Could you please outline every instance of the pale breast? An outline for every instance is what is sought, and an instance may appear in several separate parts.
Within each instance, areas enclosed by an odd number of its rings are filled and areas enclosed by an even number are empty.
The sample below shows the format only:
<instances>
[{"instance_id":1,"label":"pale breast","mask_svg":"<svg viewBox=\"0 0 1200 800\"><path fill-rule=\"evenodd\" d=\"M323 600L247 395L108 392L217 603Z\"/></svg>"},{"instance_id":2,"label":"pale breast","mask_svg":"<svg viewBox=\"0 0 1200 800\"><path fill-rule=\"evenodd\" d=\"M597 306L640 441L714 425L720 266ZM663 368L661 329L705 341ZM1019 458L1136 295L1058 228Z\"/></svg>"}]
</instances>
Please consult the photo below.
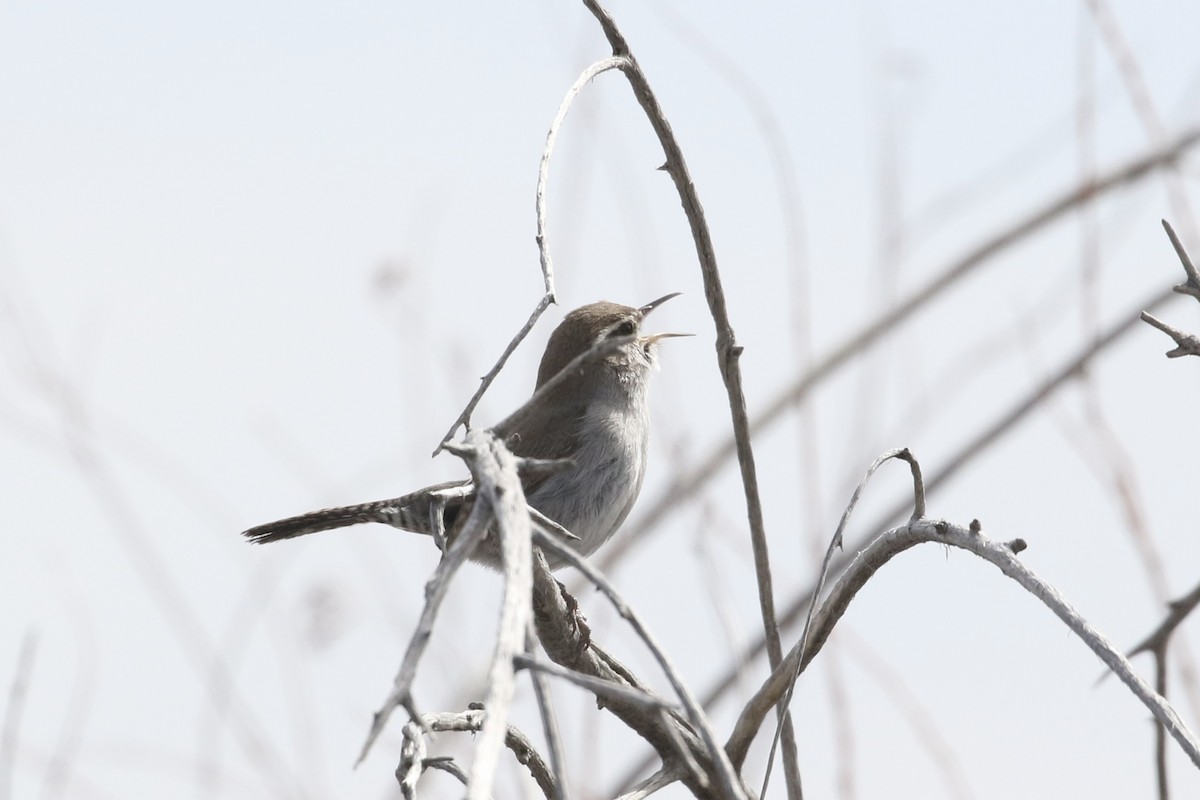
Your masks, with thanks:
<instances>
[{"instance_id":1,"label":"pale breast","mask_svg":"<svg viewBox=\"0 0 1200 800\"><path fill-rule=\"evenodd\" d=\"M571 531L581 540L570 544L582 554L589 555L606 542L625 520L639 494L645 471L649 425L644 403L615 404L597 400L588 409L581 421L579 443L586 443L575 454L576 468L549 478L529 496L530 504Z\"/></svg>"}]
</instances>

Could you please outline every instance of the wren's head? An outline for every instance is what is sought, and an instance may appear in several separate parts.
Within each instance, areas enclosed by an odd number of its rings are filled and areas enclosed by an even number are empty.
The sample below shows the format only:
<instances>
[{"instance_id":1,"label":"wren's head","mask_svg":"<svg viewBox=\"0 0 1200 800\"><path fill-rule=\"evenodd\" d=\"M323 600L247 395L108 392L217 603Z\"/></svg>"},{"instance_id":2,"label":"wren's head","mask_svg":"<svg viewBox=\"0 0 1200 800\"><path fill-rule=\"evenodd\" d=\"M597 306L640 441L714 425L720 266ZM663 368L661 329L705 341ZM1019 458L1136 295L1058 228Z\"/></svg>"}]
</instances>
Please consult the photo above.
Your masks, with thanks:
<instances>
[{"instance_id":1,"label":"wren's head","mask_svg":"<svg viewBox=\"0 0 1200 800\"><path fill-rule=\"evenodd\" d=\"M551 335L540 365L537 381L538 388L556 375L573 360L606 338L635 337L631 342L603 358L603 363L620 374L643 379L655 362L654 347L660 339L688 334L663 333L643 336L640 328L646 316L658 306L680 293L672 293L638 308L602 301L583 306L568 313ZM583 370L595 369L597 365L584 365Z\"/></svg>"}]
</instances>

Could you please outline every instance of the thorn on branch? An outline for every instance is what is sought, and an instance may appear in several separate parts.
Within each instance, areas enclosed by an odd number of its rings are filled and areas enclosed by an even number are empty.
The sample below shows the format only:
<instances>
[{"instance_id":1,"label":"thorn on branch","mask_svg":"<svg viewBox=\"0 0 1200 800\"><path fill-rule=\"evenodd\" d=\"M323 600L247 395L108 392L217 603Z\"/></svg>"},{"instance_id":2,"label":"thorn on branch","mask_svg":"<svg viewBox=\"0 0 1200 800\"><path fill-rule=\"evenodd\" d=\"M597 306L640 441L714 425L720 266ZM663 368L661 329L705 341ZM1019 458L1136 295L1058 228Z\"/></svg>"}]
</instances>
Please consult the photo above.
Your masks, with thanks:
<instances>
[{"instance_id":1,"label":"thorn on branch","mask_svg":"<svg viewBox=\"0 0 1200 800\"><path fill-rule=\"evenodd\" d=\"M1178 346L1166 352L1167 358L1175 358L1187 355L1200 355L1200 338L1178 329L1156 318L1144 310L1140 316L1142 320L1170 336ZM1189 295L1200 301L1200 275L1172 227L1166 220L1162 220L1162 224L1180 260L1187 278L1185 283L1173 287L1173 292Z\"/></svg>"},{"instance_id":2,"label":"thorn on branch","mask_svg":"<svg viewBox=\"0 0 1200 800\"><path fill-rule=\"evenodd\" d=\"M1169 335L1176 342L1177 347L1166 352L1167 358L1175 358L1187 355L1200 355L1200 338L1176 328L1160 320L1144 310L1139 317L1148 324ZM1175 287L1177 291L1181 287Z\"/></svg>"}]
</instances>

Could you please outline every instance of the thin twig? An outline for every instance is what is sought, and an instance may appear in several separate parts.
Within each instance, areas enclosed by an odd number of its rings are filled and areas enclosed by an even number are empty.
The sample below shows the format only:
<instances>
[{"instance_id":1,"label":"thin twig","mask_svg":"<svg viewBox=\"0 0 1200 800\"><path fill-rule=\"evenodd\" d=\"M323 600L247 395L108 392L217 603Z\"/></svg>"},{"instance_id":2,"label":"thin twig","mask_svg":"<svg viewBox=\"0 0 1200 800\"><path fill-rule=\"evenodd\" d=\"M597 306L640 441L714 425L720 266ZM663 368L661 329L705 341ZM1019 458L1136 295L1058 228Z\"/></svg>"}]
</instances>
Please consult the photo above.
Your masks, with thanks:
<instances>
[{"instance_id":1,"label":"thin twig","mask_svg":"<svg viewBox=\"0 0 1200 800\"><path fill-rule=\"evenodd\" d=\"M1143 652L1150 652L1154 658L1155 674L1155 690L1165 697L1167 680L1168 647L1173 633L1200 603L1200 585L1196 586L1188 595L1170 602L1167 616L1153 632L1128 653L1129 659ZM1166 732L1162 724L1156 724L1155 729L1155 758L1160 800L1166 800L1169 794L1166 770Z\"/></svg>"},{"instance_id":2,"label":"thin twig","mask_svg":"<svg viewBox=\"0 0 1200 800\"><path fill-rule=\"evenodd\" d=\"M1170 336L1178 346L1165 353L1168 358L1175 358L1187 355L1200 355L1200 338L1176 328L1145 311L1141 315L1142 320ZM1184 283L1174 287L1173 292L1189 295L1200 301L1200 277L1187 252L1172 227L1166 220L1162 220L1162 224L1180 260L1187 279Z\"/></svg>"},{"instance_id":3,"label":"thin twig","mask_svg":"<svg viewBox=\"0 0 1200 800\"><path fill-rule=\"evenodd\" d=\"M468 784L468 775L454 761L452 757L446 756L423 759L421 763L423 769L435 769L446 772L457 778L464 786Z\"/></svg>"},{"instance_id":4,"label":"thin twig","mask_svg":"<svg viewBox=\"0 0 1200 800\"><path fill-rule=\"evenodd\" d=\"M527 401L519 408L503 420L492 427L493 430L503 430L511 427L511 420L518 418L525 410L541 401L545 397L559 388L562 384L575 378L583 366L618 351L637 340L635 334L625 336L603 336L588 349L574 358L551 378L540 385Z\"/></svg>"},{"instance_id":5,"label":"thin twig","mask_svg":"<svg viewBox=\"0 0 1200 800\"><path fill-rule=\"evenodd\" d=\"M402 760L396 771L398 778L411 776L410 785L414 787L422 769L437 766L434 762L442 759L426 757L426 746L422 732L453 732L480 733L485 727L489 714L483 708L459 712L427 713L405 725L404 730L405 743L402 747ZM503 743L511 751L518 762L527 768L530 774L548 800L555 796L555 783L553 774L527 736L514 726L505 727ZM463 774L463 782L470 786L470 780Z\"/></svg>"},{"instance_id":6,"label":"thin twig","mask_svg":"<svg viewBox=\"0 0 1200 800\"><path fill-rule=\"evenodd\" d=\"M573 102L588 83L603 72L622 67L623 58L611 58L594 63L587 67L566 93L549 128L539 164L535 203L537 232L536 238L541 266L549 294L553 283L553 265L548 244L546 198L549 176L550 161L559 131Z\"/></svg>"},{"instance_id":7,"label":"thin twig","mask_svg":"<svg viewBox=\"0 0 1200 800\"><path fill-rule=\"evenodd\" d=\"M664 767L639 784L629 792L621 795L615 800L643 800L663 788L679 780L678 776L674 771Z\"/></svg>"},{"instance_id":8,"label":"thin twig","mask_svg":"<svg viewBox=\"0 0 1200 800\"><path fill-rule=\"evenodd\" d=\"M1197 270L1173 228L1165 219L1161 222L1180 260L1187 278L1185 284L1176 287L1175 291L1184 294L1188 294L1200 301L1200 274Z\"/></svg>"},{"instance_id":9,"label":"thin twig","mask_svg":"<svg viewBox=\"0 0 1200 800\"><path fill-rule=\"evenodd\" d=\"M534 607L537 633L544 650L554 662L564 667L612 682L624 682L643 691L650 691L630 671L602 650L578 624L577 606L549 571L540 546L534 550ZM699 798L709 799L726 798L716 774L713 753L684 720L671 715L665 717L639 703L631 703L619 697L597 696L597 705L610 711L632 730L652 745L667 768ZM712 779L703 784L679 768L674 733L665 730L665 726L675 727L702 768ZM537 541L546 538L535 533Z\"/></svg>"},{"instance_id":10,"label":"thin twig","mask_svg":"<svg viewBox=\"0 0 1200 800\"><path fill-rule=\"evenodd\" d=\"M531 331L542 314L555 300L551 275L547 275L547 291L537 304L527 321L509 343L494 366L481 380L480 385L466 406L444 436L431 455L436 456L443 450L461 426L469 426L471 416L478 404L513 352Z\"/></svg>"},{"instance_id":11,"label":"thin twig","mask_svg":"<svg viewBox=\"0 0 1200 800\"><path fill-rule=\"evenodd\" d=\"M652 709L677 709L675 705L656 695L634 688L591 676L543 661L527 653L515 656L514 662L516 667L529 670L533 673L543 673L564 679L601 696L620 699L628 703L639 704Z\"/></svg>"},{"instance_id":12,"label":"thin twig","mask_svg":"<svg viewBox=\"0 0 1200 800\"><path fill-rule=\"evenodd\" d=\"M481 380L481 384L465 408L444 436L432 455L437 455L454 436L461 425L469 425L471 416L482 397L517 347L531 331L543 312L556 300L553 264L548 243L546 201L550 161L557 135L573 101L588 82L605 71L618 68L622 59L607 59L588 67L572 86L563 100L549 130L540 160L536 194L536 240L544 285L544 295L539 301L527 322L510 342L495 365Z\"/></svg>"},{"instance_id":13,"label":"thin twig","mask_svg":"<svg viewBox=\"0 0 1200 800\"><path fill-rule=\"evenodd\" d=\"M797 647L800 655L797 661L797 668L783 696L782 704L784 708L790 707L796 683L800 676L799 666L803 661L814 613L825 584L835 552L843 549L843 534L851 516L867 484L876 471L890 459L900 459L909 463L914 485L914 510L910 520L914 521L923 517L925 512L924 488L919 464L907 448L890 450L879 456L870 466L856 487L825 553L812 596L808 612ZM771 745L759 798L765 800L775 754L783 727L781 719L776 726Z\"/></svg>"},{"instance_id":14,"label":"thin twig","mask_svg":"<svg viewBox=\"0 0 1200 800\"><path fill-rule=\"evenodd\" d=\"M1167 334L1174 340L1177 346L1164 354L1169 358L1176 358L1188 355L1200 355L1200 338L1176 328L1146 312L1142 312L1140 318L1145 322Z\"/></svg>"},{"instance_id":15,"label":"thin twig","mask_svg":"<svg viewBox=\"0 0 1200 800\"><path fill-rule=\"evenodd\" d=\"M744 492L758 589L760 609L771 667L777 666L783 655L777 620L768 547L740 366L743 349L737 342L729 316L714 248L701 203L682 151L649 83L612 17L596 0L583 1L601 25L615 56L625 60L620 66L664 149L666 170L673 180L689 223L701 270L707 300L717 333L716 348L718 366L726 389ZM801 795L795 742L786 707L781 705L778 714L786 733L784 758L788 768L788 795L791 800L800 800Z\"/></svg>"},{"instance_id":16,"label":"thin twig","mask_svg":"<svg viewBox=\"0 0 1200 800\"><path fill-rule=\"evenodd\" d=\"M565 765L565 755L550 688L541 670L532 667L529 672L547 745L550 764L554 777L553 795L546 800L565 800L568 794ZM526 666L522 661L536 662L532 655L536 638L533 620L529 619L525 640L525 653L514 656L514 667L519 668Z\"/></svg>"},{"instance_id":17,"label":"thin twig","mask_svg":"<svg viewBox=\"0 0 1200 800\"><path fill-rule=\"evenodd\" d=\"M486 534L491 518L491 510L486 503L475 502L465 526L443 554L433 575L425 586L426 601L416 630L411 638L400 668L394 680L393 687L380 710L375 713L369 731L355 766L361 763L380 734L392 712L399 706L412 703L410 691L418 665L430 638L435 620L452 578ZM409 715L419 720L421 716L412 708Z\"/></svg>"}]
</instances>

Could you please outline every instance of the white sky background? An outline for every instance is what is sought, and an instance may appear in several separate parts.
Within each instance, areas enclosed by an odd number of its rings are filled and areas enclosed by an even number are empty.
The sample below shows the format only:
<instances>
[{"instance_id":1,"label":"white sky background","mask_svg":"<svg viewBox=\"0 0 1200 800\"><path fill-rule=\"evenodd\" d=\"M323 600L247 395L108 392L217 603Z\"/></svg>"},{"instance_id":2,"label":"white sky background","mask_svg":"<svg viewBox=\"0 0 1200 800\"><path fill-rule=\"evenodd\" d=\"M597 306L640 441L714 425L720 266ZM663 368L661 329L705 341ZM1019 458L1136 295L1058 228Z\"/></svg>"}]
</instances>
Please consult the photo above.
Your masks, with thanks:
<instances>
[{"instance_id":1,"label":"white sky background","mask_svg":"<svg viewBox=\"0 0 1200 800\"><path fill-rule=\"evenodd\" d=\"M436 553L427 539L369 527L253 550L236 535L250 525L319 507L389 497L463 472L453 457L426 457L541 294L532 212L538 154L562 94L586 65L609 54L596 22L579 4L126 4L6 4L0 14L0 490L7 517L0 574L0 689L12 685L22 650L31 656L11 784L13 797L393 797L399 716L362 767L350 769L410 634ZM709 219L739 343L750 410L763 409L800 371L795 310L803 307L814 353L826 352L972 246L1080 180L1145 151L1153 141L1082 4L929 2L688 6L621 2L611 7L678 134ZM795 704L807 790L812 797L1148 797L1154 788L1150 716L1058 621L999 573L966 554L928 547L900 556L869 583L800 687ZM1087 340L1092 309L1105 326L1183 275L1158 219L1195 227L1156 174L1067 217L996 259L820 389L813 407L817 439L805 440L793 415L755 440L781 606L806 584L856 480L879 451L910 445L928 472ZM1099 447L1077 385L930 497L929 513L1031 544L1022 557L1120 646L1132 646L1161 620L1161 602L1197 582L1195 363L1163 359L1167 337L1142 326L1098 362L1090 378L1115 447ZM699 334L665 343L654 394L655 448L641 509L728 434L728 415L694 250L659 148L623 78L609 73L590 86L566 123L552 170L550 224L562 310L603 298L635 305L676 290L651 327ZM612 573L700 693L759 624L740 485L729 468ZM1170 133L1198 124L1200 3L1114 2L1111 11ZM474 566L459 581L416 686L422 709L456 709L480 697L500 581ZM576 791L608 792L644 750L574 688L557 695ZM494 422L527 396L556 307L517 355L475 418ZM597 638L652 683L663 684L650 659L594 592L580 596ZM1111 481L1116 452L1164 568L1166 588L1150 580ZM909 489L904 469L889 466L869 491L850 541ZM896 701L912 696L954 755L938 766ZM777 135L793 168L800 218L785 213L767 136ZM1177 796L1200 793L1200 777L1173 745L1169 755ZM1194 304L1179 298L1158 315L1196 331ZM506 765L495 796L520 797L527 785ZM713 711L718 732L727 733L741 700ZM447 776L426 781L429 796L458 796ZM233 675L232 697L212 675L215 658ZM1199 710L1174 690L1171 698L1194 727ZM462 742L447 734L434 747L465 756ZM535 728L526 683L518 721ZM1179 168L1194 203L1195 159ZM760 664L740 684L743 699L764 673ZM761 780L765 741L746 770ZM1081 280L1089 252L1098 278Z\"/></svg>"}]
</instances>

